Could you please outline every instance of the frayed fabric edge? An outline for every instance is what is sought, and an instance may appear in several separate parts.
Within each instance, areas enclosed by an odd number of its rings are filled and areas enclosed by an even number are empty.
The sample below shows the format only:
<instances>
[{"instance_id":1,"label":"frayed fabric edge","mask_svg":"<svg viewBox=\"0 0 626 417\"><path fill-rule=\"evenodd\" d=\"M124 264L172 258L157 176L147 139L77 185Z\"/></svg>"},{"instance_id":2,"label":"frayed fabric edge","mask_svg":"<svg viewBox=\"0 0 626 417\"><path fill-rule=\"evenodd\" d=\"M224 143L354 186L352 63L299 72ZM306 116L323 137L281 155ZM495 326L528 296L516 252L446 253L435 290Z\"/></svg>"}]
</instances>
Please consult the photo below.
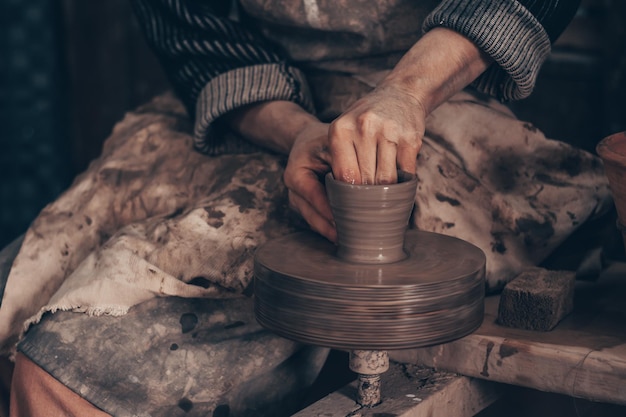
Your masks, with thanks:
<instances>
[{"instance_id":1,"label":"frayed fabric edge","mask_svg":"<svg viewBox=\"0 0 626 417\"><path fill-rule=\"evenodd\" d=\"M121 316L127 314L129 310L128 306L112 305L90 306L87 307L79 305L49 305L40 309L38 313L34 315L24 323L20 340L29 328L33 325L38 324L46 313L51 313L53 314L59 311L83 313L92 316L100 316L104 315L117 316Z\"/></svg>"},{"instance_id":2,"label":"frayed fabric edge","mask_svg":"<svg viewBox=\"0 0 626 417\"><path fill-rule=\"evenodd\" d=\"M90 316L101 316L105 315L116 316L122 316L128 313L130 307L117 305L109 305L89 306L87 307L79 305L48 305L41 308L38 313L35 314L25 321L23 325L17 341L8 356L9 360L14 361L18 344L20 343L31 326L38 324L46 313L67 312L85 313Z\"/></svg>"}]
</instances>

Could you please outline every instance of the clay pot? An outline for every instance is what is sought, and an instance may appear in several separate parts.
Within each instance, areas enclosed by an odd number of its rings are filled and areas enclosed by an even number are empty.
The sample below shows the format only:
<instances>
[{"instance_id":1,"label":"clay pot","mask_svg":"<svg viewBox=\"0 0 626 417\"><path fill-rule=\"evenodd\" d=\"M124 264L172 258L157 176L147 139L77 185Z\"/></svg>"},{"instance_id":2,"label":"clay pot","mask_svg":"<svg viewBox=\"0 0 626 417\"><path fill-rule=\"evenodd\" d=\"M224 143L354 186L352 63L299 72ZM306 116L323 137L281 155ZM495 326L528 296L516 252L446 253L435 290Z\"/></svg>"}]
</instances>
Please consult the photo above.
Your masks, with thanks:
<instances>
[{"instance_id":1,"label":"clay pot","mask_svg":"<svg viewBox=\"0 0 626 417\"><path fill-rule=\"evenodd\" d=\"M406 173L398 172L398 183L386 185L355 185L335 180L331 172L325 178L326 190L337 228L337 257L350 262L368 264L397 262L408 256L404 250L404 239L415 198L417 183L417 176Z\"/></svg>"},{"instance_id":2,"label":"clay pot","mask_svg":"<svg viewBox=\"0 0 626 417\"><path fill-rule=\"evenodd\" d=\"M598 154L604 162L605 173L608 179L610 188L612 193L618 216L618 226L620 229L626 245L626 230L624 225L626 225L626 132L619 132L605 138L595 147Z\"/></svg>"}]
</instances>

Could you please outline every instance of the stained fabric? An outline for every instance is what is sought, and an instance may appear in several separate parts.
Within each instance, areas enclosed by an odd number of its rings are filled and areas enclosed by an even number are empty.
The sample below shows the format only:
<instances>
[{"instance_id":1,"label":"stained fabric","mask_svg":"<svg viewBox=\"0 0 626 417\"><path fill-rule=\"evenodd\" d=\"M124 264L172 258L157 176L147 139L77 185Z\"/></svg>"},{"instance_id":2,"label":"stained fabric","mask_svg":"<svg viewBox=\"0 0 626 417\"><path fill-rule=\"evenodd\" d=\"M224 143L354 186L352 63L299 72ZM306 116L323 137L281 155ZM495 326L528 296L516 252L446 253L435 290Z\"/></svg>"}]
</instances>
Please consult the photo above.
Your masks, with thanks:
<instances>
[{"instance_id":1,"label":"stained fabric","mask_svg":"<svg viewBox=\"0 0 626 417\"><path fill-rule=\"evenodd\" d=\"M549 139L530 123L519 120L502 104L466 93L460 93L441 106L429 117L423 146L418 157L418 176L420 180L413 217L414 225L420 229L456 236L479 246L487 255L487 292L497 292L526 266L539 264L571 234L587 221L607 213L613 205L602 164L597 157L559 141Z\"/></svg>"},{"instance_id":2,"label":"stained fabric","mask_svg":"<svg viewBox=\"0 0 626 417\"><path fill-rule=\"evenodd\" d=\"M286 191L282 182L284 158L268 154L231 155L213 158L194 152L186 114L179 101L167 95L127 116L116 128L105 144L103 152L60 198L44 209L29 229L9 275L0 312L0 336L6 349L17 340L16 327L46 304L47 308L38 312L74 309L94 314L124 314L130 306L155 296L174 295L189 297L230 297L241 293L251 282L252 255L256 246L267 239L292 230L301 220L293 217L287 206ZM195 279L205 280L203 286L189 284Z\"/></svg>"},{"instance_id":3,"label":"stained fabric","mask_svg":"<svg viewBox=\"0 0 626 417\"><path fill-rule=\"evenodd\" d=\"M212 351L226 345L214 344L217 329L239 321L254 329L250 293L254 250L265 241L307 227L288 209L286 193L281 180L285 158L267 153L207 157L192 150L189 119L178 99L166 94L125 117L107 141L103 153L63 196L45 209L26 234L8 278L0 316L5 351L11 351L25 321L31 325L19 348L33 361L94 403L106 396L105 410L127 410L127 404L149 398L156 415L170 415L186 388L196 390L210 382L200 382L182 366L167 367L173 344L181 347L182 337L202 354L192 355L195 367L213 370L226 378L239 361L212 361ZM494 292L524 268L540 262L585 221L601 213L612 203L600 161L595 156L547 138L529 124L518 120L500 103L464 91L437 109L428 119L426 134L418 162L418 191L411 226L463 238L479 246L487 256L487 289ZM264 360L265 350L249 366L271 379L277 363L287 363L297 353L295 344L258 329L235 336L227 350L256 349L259 336L283 347L270 349L277 361ZM172 395L162 395L157 382L127 398L129 386L121 393L106 381L123 372L144 381L163 381L162 372L173 381ZM372 87L357 84L345 88L340 100L353 101ZM213 385L207 409L237 387ZM315 355L299 363L299 369L318 370L320 357ZM201 333L205 340L190 338L197 326L208 326ZM193 404L210 394L195 391ZM87 390L82 385L89 379L94 385ZM243 313L245 319L232 318Z\"/></svg>"},{"instance_id":4,"label":"stained fabric","mask_svg":"<svg viewBox=\"0 0 626 417\"><path fill-rule=\"evenodd\" d=\"M97 407L116 417L146 416L159 417L223 415L231 417L288 416L298 409L325 361L329 349L302 345L277 336L256 323L253 311L253 299L248 297L229 300L191 300L172 297L148 301L133 308L123 317L93 317L71 313L60 313L36 326L20 346L20 350L64 384Z\"/></svg>"}]
</instances>

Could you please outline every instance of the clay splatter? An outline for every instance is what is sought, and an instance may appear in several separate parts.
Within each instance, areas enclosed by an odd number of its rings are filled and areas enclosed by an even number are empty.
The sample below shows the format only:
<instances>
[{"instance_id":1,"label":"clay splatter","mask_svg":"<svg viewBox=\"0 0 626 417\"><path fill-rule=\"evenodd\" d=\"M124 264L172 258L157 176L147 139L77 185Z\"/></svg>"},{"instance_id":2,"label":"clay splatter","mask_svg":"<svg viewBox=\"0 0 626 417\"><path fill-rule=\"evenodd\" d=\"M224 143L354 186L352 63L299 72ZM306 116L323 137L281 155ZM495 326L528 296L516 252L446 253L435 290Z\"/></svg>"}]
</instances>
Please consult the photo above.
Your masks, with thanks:
<instances>
[{"instance_id":1,"label":"clay splatter","mask_svg":"<svg viewBox=\"0 0 626 417\"><path fill-rule=\"evenodd\" d=\"M479 374L485 377L489 377L488 367L488 363L489 357L492 351L494 346L494 342L488 342L487 346L485 359L482 371Z\"/></svg>"},{"instance_id":2,"label":"clay splatter","mask_svg":"<svg viewBox=\"0 0 626 417\"><path fill-rule=\"evenodd\" d=\"M216 408L212 414L212 417L229 417L230 413L230 408L227 404L223 404L216 407Z\"/></svg>"},{"instance_id":3,"label":"clay splatter","mask_svg":"<svg viewBox=\"0 0 626 417\"><path fill-rule=\"evenodd\" d=\"M528 246L532 246L540 242L547 242L555 233L553 225L550 221L547 220L542 223L534 219L526 217L523 217L516 219L516 225L519 232L525 235L524 238L524 243Z\"/></svg>"},{"instance_id":4,"label":"clay splatter","mask_svg":"<svg viewBox=\"0 0 626 417\"><path fill-rule=\"evenodd\" d=\"M250 191L244 187L240 187L236 189L231 191L230 191L228 195L232 200L235 205L239 206L239 212L242 213L249 209L255 208L254 202L255 200L255 194Z\"/></svg>"},{"instance_id":5,"label":"clay splatter","mask_svg":"<svg viewBox=\"0 0 626 417\"><path fill-rule=\"evenodd\" d=\"M445 202L453 206L460 206L461 204L459 200L449 197L439 193L436 193L435 196L437 200L441 202Z\"/></svg>"},{"instance_id":6,"label":"clay splatter","mask_svg":"<svg viewBox=\"0 0 626 417\"><path fill-rule=\"evenodd\" d=\"M217 210L211 207L205 207L204 209L208 215L207 224L217 229L217 228L221 227L224 223L223 218L225 217L225 213L223 211Z\"/></svg>"},{"instance_id":7,"label":"clay splatter","mask_svg":"<svg viewBox=\"0 0 626 417\"><path fill-rule=\"evenodd\" d=\"M188 284L198 286L204 288L208 288L212 285L211 281L204 277L193 277L188 283Z\"/></svg>"},{"instance_id":8,"label":"clay splatter","mask_svg":"<svg viewBox=\"0 0 626 417\"><path fill-rule=\"evenodd\" d=\"M236 322L229 324L223 327L227 330L243 326L247 324L242 321L236 321Z\"/></svg>"},{"instance_id":9,"label":"clay splatter","mask_svg":"<svg viewBox=\"0 0 626 417\"><path fill-rule=\"evenodd\" d=\"M184 411L186 413L188 413L193 407L193 402L186 398L182 398L178 403L178 407Z\"/></svg>"},{"instance_id":10,"label":"clay splatter","mask_svg":"<svg viewBox=\"0 0 626 417\"><path fill-rule=\"evenodd\" d=\"M503 239L504 238L504 234L500 232L491 232L491 234L494 239L491 243L491 246L492 252L497 253L503 254L506 253L507 249Z\"/></svg>"},{"instance_id":11,"label":"clay splatter","mask_svg":"<svg viewBox=\"0 0 626 417\"><path fill-rule=\"evenodd\" d=\"M191 313L186 313L181 316L179 322L181 325L182 333L187 333L194 329L198 322L198 318L195 314Z\"/></svg>"},{"instance_id":12,"label":"clay splatter","mask_svg":"<svg viewBox=\"0 0 626 417\"><path fill-rule=\"evenodd\" d=\"M500 347L499 350L499 354L502 359L512 356L518 353L518 349L512 346L503 343Z\"/></svg>"}]
</instances>

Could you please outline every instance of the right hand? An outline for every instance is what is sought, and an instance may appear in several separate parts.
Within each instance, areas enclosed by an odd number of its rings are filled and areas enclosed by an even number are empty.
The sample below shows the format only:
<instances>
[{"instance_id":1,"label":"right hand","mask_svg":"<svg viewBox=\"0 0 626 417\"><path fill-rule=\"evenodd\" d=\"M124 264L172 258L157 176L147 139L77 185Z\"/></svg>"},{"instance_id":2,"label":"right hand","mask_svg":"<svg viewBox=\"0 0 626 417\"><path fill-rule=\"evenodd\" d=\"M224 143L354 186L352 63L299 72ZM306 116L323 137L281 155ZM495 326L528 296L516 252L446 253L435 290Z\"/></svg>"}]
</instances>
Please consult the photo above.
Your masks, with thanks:
<instances>
[{"instance_id":1,"label":"right hand","mask_svg":"<svg viewBox=\"0 0 626 417\"><path fill-rule=\"evenodd\" d=\"M330 151L332 156L334 177L338 180L355 184L389 184L396 183L398 170L412 174L416 172L417 156L422 144L425 127L426 112L421 103L403 89L392 85L381 85L357 101L331 124L330 133Z\"/></svg>"}]
</instances>

